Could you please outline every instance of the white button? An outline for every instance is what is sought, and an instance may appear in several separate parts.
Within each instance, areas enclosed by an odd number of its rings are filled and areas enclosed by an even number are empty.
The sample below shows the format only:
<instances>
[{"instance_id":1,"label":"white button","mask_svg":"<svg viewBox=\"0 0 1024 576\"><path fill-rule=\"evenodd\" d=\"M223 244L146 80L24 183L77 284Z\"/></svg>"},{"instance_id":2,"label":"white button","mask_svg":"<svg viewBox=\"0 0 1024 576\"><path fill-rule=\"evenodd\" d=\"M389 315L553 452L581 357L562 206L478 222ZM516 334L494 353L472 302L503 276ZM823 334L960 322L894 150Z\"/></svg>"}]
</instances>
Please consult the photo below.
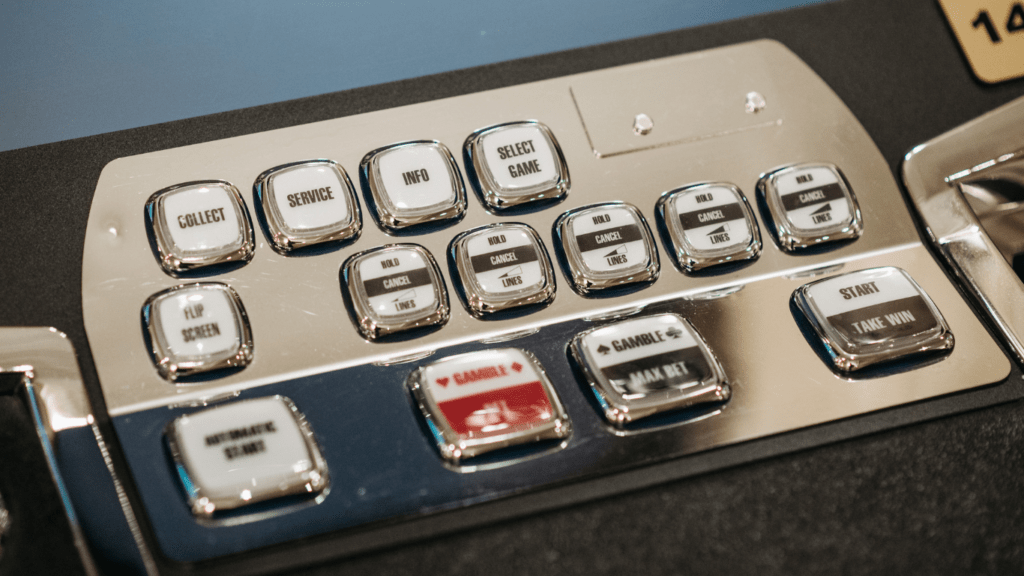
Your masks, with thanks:
<instances>
[{"instance_id":1,"label":"white button","mask_svg":"<svg viewBox=\"0 0 1024 576\"><path fill-rule=\"evenodd\" d=\"M838 370L850 371L924 351L950 349L953 344L953 337L940 313L927 295L905 271L892 267L884 267L845 274L803 286L796 292L796 303L823 340Z\"/></svg>"},{"instance_id":2,"label":"white button","mask_svg":"<svg viewBox=\"0 0 1024 576\"><path fill-rule=\"evenodd\" d=\"M244 262L252 257L251 226L237 189L230 184L222 182L201 182L168 188L153 195L147 204L147 211L153 215L152 225L162 267L170 273L182 272L193 268L228 262Z\"/></svg>"},{"instance_id":3,"label":"white button","mask_svg":"<svg viewBox=\"0 0 1024 576\"><path fill-rule=\"evenodd\" d=\"M571 346L574 356L584 369L609 421L619 427L659 412L729 399L729 392L722 369L688 322L673 313L634 319L591 330L577 337Z\"/></svg>"},{"instance_id":4,"label":"white button","mask_svg":"<svg viewBox=\"0 0 1024 576\"><path fill-rule=\"evenodd\" d=\"M345 240L359 232L358 210L351 185L341 166L331 161L311 161L287 165L268 170L257 179L256 188L262 203L272 241L278 250L286 252L300 247L332 241Z\"/></svg>"},{"instance_id":5,"label":"white button","mask_svg":"<svg viewBox=\"0 0 1024 576\"><path fill-rule=\"evenodd\" d=\"M433 141L401 143L371 152L362 160L361 167L365 174L380 222L385 228L398 229L426 222L458 218L465 210L464 187L457 167L449 151L443 144Z\"/></svg>"},{"instance_id":6,"label":"white button","mask_svg":"<svg viewBox=\"0 0 1024 576\"><path fill-rule=\"evenodd\" d=\"M153 349L154 360L163 376L172 380L185 375L228 367L246 365L251 358L252 344L248 324L239 300L230 288L221 284L207 283L174 288L153 296L144 307Z\"/></svg>"},{"instance_id":7,"label":"white button","mask_svg":"<svg viewBox=\"0 0 1024 576\"><path fill-rule=\"evenodd\" d=\"M230 509L282 496L319 493L328 484L327 469L309 430L290 401L279 396L232 403L177 418L168 432L180 476L195 515L207 517L217 511Z\"/></svg>"},{"instance_id":8,"label":"white button","mask_svg":"<svg viewBox=\"0 0 1024 576\"><path fill-rule=\"evenodd\" d=\"M659 202L659 212L663 219L680 266L690 273L712 265L754 258L760 254L760 235L752 213L742 193L734 186L727 184L700 184L668 193Z\"/></svg>"},{"instance_id":9,"label":"white button","mask_svg":"<svg viewBox=\"0 0 1024 576\"><path fill-rule=\"evenodd\" d=\"M638 210L632 206L620 203L612 203L579 209L563 215L558 222L563 245L577 289L584 291L653 280L658 274L658 265L650 232Z\"/></svg>"},{"instance_id":10,"label":"white button","mask_svg":"<svg viewBox=\"0 0 1024 576\"><path fill-rule=\"evenodd\" d=\"M514 224L502 224L489 226L468 232L456 238L453 243L457 265L471 311L479 314L499 311L515 307L549 301L554 295L554 281L549 259L536 233L526 225Z\"/></svg>"},{"instance_id":11,"label":"white button","mask_svg":"<svg viewBox=\"0 0 1024 576\"><path fill-rule=\"evenodd\" d=\"M479 130L471 135L466 144L468 154L473 160L473 164L485 202L492 208L502 209L524 203L562 197L568 189L568 172L553 136L548 128L536 122L515 122Z\"/></svg>"},{"instance_id":12,"label":"white button","mask_svg":"<svg viewBox=\"0 0 1024 576\"><path fill-rule=\"evenodd\" d=\"M351 258L345 265L350 294L364 336L371 339L418 327L444 323L448 314L447 299L436 264L424 248L412 245L394 245L361 253Z\"/></svg>"},{"instance_id":13,"label":"white button","mask_svg":"<svg viewBox=\"0 0 1024 576\"><path fill-rule=\"evenodd\" d=\"M760 190L764 193L776 227L780 245L785 251L826 242L859 237L861 230L860 212L854 196L835 166L823 164L803 164L777 170L765 176L758 184Z\"/></svg>"},{"instance_id":14,"label":"white button","mask_svg":"<svg viewBox=\"0 0 1024 576\"><path fill-rule=\"evenodd\" d=\"M569 423L561 404L546 375L533 357L518 349L508 348L477 352L451 357L425 366L411 375L409 385L420 402L420 407L438 435L436 439L443 456L453 463L487 452L513 445L569 436Z\"/></svg>"}]
</instances>

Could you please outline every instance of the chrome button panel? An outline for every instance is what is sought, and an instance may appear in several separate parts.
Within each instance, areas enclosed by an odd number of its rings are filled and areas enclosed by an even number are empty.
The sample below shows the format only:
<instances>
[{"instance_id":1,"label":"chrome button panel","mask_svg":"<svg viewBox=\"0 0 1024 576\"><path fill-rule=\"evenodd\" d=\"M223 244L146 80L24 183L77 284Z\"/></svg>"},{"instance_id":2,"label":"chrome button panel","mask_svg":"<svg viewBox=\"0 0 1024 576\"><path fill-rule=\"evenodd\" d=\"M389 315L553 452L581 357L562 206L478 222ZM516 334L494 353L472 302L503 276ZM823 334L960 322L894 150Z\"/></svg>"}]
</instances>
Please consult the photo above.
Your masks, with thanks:
<instances>
[{"instance_id":1,"label":"chrome button panel","mask_svg":"<svg viewBox=\"0 0 1024 576\"><path fill-rule=\"evenodd\" d=\"M844 372L853 372L872 365L926 352L952 350L954 339L944 318L929 297L906 271L893 267L884 267L849 273L804 285L794 293L794 301L821 339L837 370Z\"/></svg>"}]
</instances>

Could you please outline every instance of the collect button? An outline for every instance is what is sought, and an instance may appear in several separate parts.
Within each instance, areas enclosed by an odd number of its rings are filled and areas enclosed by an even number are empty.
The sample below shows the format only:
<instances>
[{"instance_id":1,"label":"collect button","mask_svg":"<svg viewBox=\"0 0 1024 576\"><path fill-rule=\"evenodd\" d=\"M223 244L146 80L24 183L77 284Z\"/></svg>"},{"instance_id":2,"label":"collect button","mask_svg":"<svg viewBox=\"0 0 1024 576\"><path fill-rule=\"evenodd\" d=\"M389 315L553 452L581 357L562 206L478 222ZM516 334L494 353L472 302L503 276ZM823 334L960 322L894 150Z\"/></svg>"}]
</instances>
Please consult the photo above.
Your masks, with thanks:
<instances>
[{"instance_id":1,"label":"collect button","mask_svg":"<svg viewBox=\"0 0 1024 576\"><path fill-rule=\"evenodd\" d=\"M618 428L659 412L728 400L730 393L722 368L689 323L673 313L634 319L591 330L576 337L570 348L574 357L586 373L592 388L609 421Z\"/></svg>"},{"instance_id":2,"label":"collect button","mask_svg":"<svg viewBox=\"0 0 1024 576\"><path fill-rule=\"evenodd\" d=\"M419 369L410 376L408 384L433 432L442 456L452 464L484 453L514 445L568 437L570 430L568 418L548 378L534 357L519 349L510 348L475 352L447 358Z\"/></svg>"},{"instance_id":3,"label":"collect button","mask_svg":"<svg viewBox=\"0 0 1024 576\"><path fill-rule=\"evenodd\" d=\"M307 424L290 400L278 396L238 402L179 417L169 426L168 435L178 472L194 515L207 518L218 511L227 510L278 497L293 495L314 495L321 492L328 484L327 468Z\"/></svg>"},{"instance_id":4,"label":"collect button","mask_svg":"<svg viewBox=\"0 0 1024 576\"><path fill-rule=\"evenodd\" d=\"M891 266L854 272L808 284L797 290L794 296L796 304L821 338L837 369L844 372L854 371L874 364L928 351L952 349L953 336L940 313L928 296L905 271Z\"/></svg>"}]
</instances>

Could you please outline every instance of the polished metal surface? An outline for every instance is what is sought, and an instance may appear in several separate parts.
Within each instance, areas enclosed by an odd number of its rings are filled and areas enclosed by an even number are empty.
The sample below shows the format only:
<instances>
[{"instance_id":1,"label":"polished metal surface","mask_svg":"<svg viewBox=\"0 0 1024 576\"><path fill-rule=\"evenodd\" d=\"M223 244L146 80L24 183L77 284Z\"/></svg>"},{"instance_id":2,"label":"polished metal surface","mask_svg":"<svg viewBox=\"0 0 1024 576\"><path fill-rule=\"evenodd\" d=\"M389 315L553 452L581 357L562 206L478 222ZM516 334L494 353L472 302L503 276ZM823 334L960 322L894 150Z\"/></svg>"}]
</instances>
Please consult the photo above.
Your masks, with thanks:
<instances>
[{"instance_id":1,"label":"polished metal surface","mask_svg":"<svg viewBox=\"0 0 1024 576\"><path fill-rule=\"evenodd\" d=\"M395 231L420 224L443 221L453 221L461 218L466 209L466 198L465 187L457 164L449 149L441 142L434 140L419 140L398 143L379 148L366 154L359 164L362 181L368 188L374 203L378 222L385 230ZM412 147L425 147L433 149L444 159L451 188L451 196L445 201L429 206L411 209L398 206L392 201L385 188L380 169L380 162L385 154Z\"/></svg>"},{"instance_id":2,"label":"polished metal surface","mask_svg":"<svg viewBox=\"0 0 1024 576\"><path fill-rule=\"evenodd\" d=\"M229 182L220 180L203 180L186 182L170 186L156 192L147 200L145 207L149 230L154 237L157 250L157 258L167 274L173 276L199 268L247 262L252 258L254 250L252 224L246 205L236 187ZM239 241L233 245L197 252L191 252L183 249L175 244L164 211L164 201L169 194L186 189L201 187L206 185L219 187L226 191L235 204L236 220L239 231Z\"/></svg>"},{"instance_id":3,"label":"polished metal surface","mask_svg":"<svg viewBox=\"0 0 1024 576\"><path fill-rule=\"evenodd\" d=\"M781 249L791 252L827 243L856 239L862 234L864 222L857 198L842 171L836 165L817 163L801 163L776 169L765 175L758 182L757 187L758 193L765 201L772 216L776 240ZM817 167L829 168L836 176L850 209L850 218L827 228L806 229L796 226L788 216L775 184L780 177L794 171Z\"/></svg>"},{"instance_id":4,"label":"polished metal surface","mask_svg":"<svg viewBox=\"0 0 1024 576\"><path fill-rule=\"evenodd\" d=\"M257 177L253 187L257 202L261 205L266 227L270 234L270 244L276 250L285 254L304 247L331 242L341 242L358 236L362 225L361 213L352 183L346 171L334 161L323 159L318 159L291 163L269 169ZM341 192L348 207L348 218L336 223L311 229L298 230L288 226L275 199L275 192L273 186L274 178L290 171L317 166L325 166L331 169L346 188Z\"/></svg>"},{"instance_id":5,"label":"polished metal surface","mask_svg":"<svg viewBox=\"0 0 1024 576\"><path fill-rule=\"evenodd\" d=\"M466 140L464 146L464 155L473 168L476 178L476 184L484 202L491 210L502 210L539 201L561 199L568 193L570 186L569 172L565 158L558 141L548 126L534 120L503 123L476 130ZM526 126L536 127L546 139L554 157L556 174L551 180L527 188L508 190L504 188L497 182L481 148L483 140L489 135L505 130L519 128Z\"/></svg>"},{"instance_id":6,"label":"polished metal surface","mask_svg":"<svg viewBox=\"0 0 1024 576\"><path fill-rule=\"evenodd\" d=\"M342 289L347 291L356 318L356 325L361 335L369 341L376 341L385 337L415 329L446 324L450 314L450 305L448 295L441 272L431 254L421 246L410 244L394 244L371 249L352 256L344 264L342 271ZM395 317L380 317L369 303L358 265L363 258L389 252L410 250L418 253L425 263L430 277L435 304L433 308L413 311Z\"/></svg>"},{"instance_id":7,"label":"polished metal surface","mask_svg":"<svg viewBox=\"0 0 1024 576\"><path fill-rule=\"evenodd\" d=\"M764 435L996 381L1005 376L1009 364L921 244L887 163L851 113L820 78L783 45L765 40L669 58L115 160L101 173L89 218L83 265L83 316L101 386L112 415L208 398L302 376L427 354L455 344L497 340L581 318L608 318L674 299L707 302L688 318L711 344L733 382L733 399L717 420L723 426L710 445ZM809 161L838 164L857 195L867 228L860 239L818 252L792 255L767 242L755 263L725 273L688 276L667 266L657 281L638 292L606 298L586 298L565 289L542 311L497 321L484 321L457 305L445 326L415 338L372 343L362 337L346 311L338 281L340 265L353 254L396 241L388 232L367 225L358 241L325 255L295 258L259 248L248 265L216 275L243 299L260 352L245 370L186 387L170 385L154 370L139 327L138 309L153 293L178 284L153 261L140 212L151 192L182 181L216 178L249 183L265 170L299 158L333 158L346 167L356 167L367 151L395 142L429 138L456 143L481 126L536 117L552 129L573 172L573 191L555 206L513 216L547 238L559 213L596 203L627 200L649 220L661 193L693 182L724 181L748 190L771 167ZM872 394L845 385L817 358L793 324L788 299L812 271L833 266L848 270L896 264L909 271L934 299L958 338L958 348L940 364L885 378ZM458 230L447 229L408 238L435 255L446 254ZM508 220L470 199L460 231ZM657 119L657 129L641 139L631 129L639 109ZM753 88L771 104L758 114L746 114L741 104ZM703 78L701 91L676 89ZM774 405L774 396L788 400L786 405Z\"/></svg>"},{"instance_id":8,"label":"polished metal surface","mask_svg":"<svg viewBox=\"0 0 1024 576\"><path fill-rule=\"evenodd\" d=\"M167 380L173 382L179 378L221 369L244 367L252 361L254 348L252 334L245 308L236 292L229 286L214 282L181 285L164 290L147 299L142 309L143 324L147 330L152 361L160 375ZM167 340L159 308L162 301L177 296L181 291L214 291L224 294L233 309L233 320L238 337L234 347L223 351L198 357L192 356L178 356Z\"/></svg>"},{"instance_id":9,"label":"polished metal surface","mask_svg":"<svg viewBox=\"0 0 1024 576\"><path fill-rule=\"evenodd\" d=\"M986 181L1004 181L1019 185L1024 177L1024 145L1021 128L1024 124L1024 98L1020 98L995 110L916 147L906 155L902 168L902 174L908 195L921 220L929 239L980 307L984 310L1019 360L1024 361L1024 286L1011 268L975 212L966 198L980 196Z\"/></svg>"},{"instance_id":10,"label":"polished metal surface","mask_svg":"<svg viewBox=\"0 0 1024 576\"><path fill-rule=\"evenodd\" d=\"M451 249L465 296L465 302L471 313L480 316L526 306L549 303L556 295L556 285L550 257L544 244L535 231L527 225L512 223L500 223L486 226L464 232L453 240ZM521 230L531 237L541 271L543 286L528 286L519 290L497 293L489 293L482 288L476 278L467 246L470 239L475 235L501 231L507 229Z\"/></svg>"},{"instance_id":11,"label":"polished metal surface","mask_svg":"<svg viewBox=\"0 0 1024 576\"><path fill-rule=\"evenodd\" d=\"M181 448L182 440L177 430L178 422L190 416L182 416L171 423L165 432L172 459L183 480L192 513L202 521L213 521L217 512L234 509L275 497L306 493L310 496L308 503L321 502L329 489L330 480L327 465L322 455L313 432L306 419L290 399L274 395L274 399L284 404L295 421L311 460L311 469L302 471L293 481L293 485L263 486L253 495L254 486L242 485L238 493L228 497L217 497L207 494L208 490L192 476L188 475L188 465ZM234 517L226 522L234 524L268 517L265 512L250 518ZM215 407L206 409L214 411L219 408Z\"/></svg>"},{"instance_id":12,"label":"polished metal surface","mask_svg":"<svg viewBox=\"0 0 1024 576\"><path fill-rule=\"evenodd\" d=\"M606 202L569 211L559 216L554 225L562 252L568 264L568 271L573 288L582 295L592 295L601 291L629 285L641 285L653 282L657 279L660 272L660 262L657 249L649 227L639 210L634 206L621 202ZM601 271L592 269L587 265L577 242L573 227L574 221L596 211L600 211L609 208L621 208L630 212L640 232L646 253L645 259L620 270Z\"/></svg>"},{"instance_id":13,"label":"polished metal surface","mask_svg":"<svg viewBox=\"0 0 1024 576\"><path fill-rule=\"evenodd\" d=\"M661 223L668 231L671 244L666 246L680 268L689 273L696 272L715 265L756 259L760 255L762 247L760 228L746 197L738 187L732 184L719 182L720 183L698 183L667 192L662 195L657 204L657 213ZM696 247L688 240L679 218L679 213L672 201L676 195L713 187L724 187L730 189L740 200L750 239L746 245L729 247L717 250L703 250Z\"/></svg>"},{"instance_id":14,"label":"polished metal surface","mask_svg":"<svg viewBox=\"0 0 1024 576\"><path fill-rule=\"evenodd\" d=\"M3 553L4 540L11 523L9 513L4 503L2 495L0 493L0 557L2 557Z\"/></svg>"},{"instance_id":15,"label":"polished metal surface","mask_svg":"<svg viewBox=\"0 0 1024 576\"><path fill-rule=\"evenodd\" d=\"M935 322L934 328L919 333L901 334L881 338L874 342L865 344L854 342L847 338L832 324L816 302L811 291L814 285L836 277L824 278L800 287L793 295L794 301L821 340L835 367L841 373L851 373L878 364L928 353L949 352L954 346L954 337L940 311L924 290L904 271L897 268L889 267L857 271L863 273L876 272L900 274L916 289Z\"/></svg>"}]
</instances>

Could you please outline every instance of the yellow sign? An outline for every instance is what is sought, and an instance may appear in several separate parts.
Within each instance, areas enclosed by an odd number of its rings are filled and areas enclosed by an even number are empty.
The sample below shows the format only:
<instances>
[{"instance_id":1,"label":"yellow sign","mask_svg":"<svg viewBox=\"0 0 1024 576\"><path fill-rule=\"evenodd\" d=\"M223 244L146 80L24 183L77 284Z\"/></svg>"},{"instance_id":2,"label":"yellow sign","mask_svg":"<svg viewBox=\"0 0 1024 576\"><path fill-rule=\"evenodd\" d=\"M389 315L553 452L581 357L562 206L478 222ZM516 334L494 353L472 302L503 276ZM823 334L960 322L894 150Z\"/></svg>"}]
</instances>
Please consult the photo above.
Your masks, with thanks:
<instances>
[{"instance_id":1,"label":"yellow sign","mask_svg":"<svg viewBox=\"0 0 1024 576\"><path fill-rule=\"evenodd\" d=\"M977 77L988 84L1024 76L1024 0L938 0L961 46Z\"/></svg>"}]
</instances>

